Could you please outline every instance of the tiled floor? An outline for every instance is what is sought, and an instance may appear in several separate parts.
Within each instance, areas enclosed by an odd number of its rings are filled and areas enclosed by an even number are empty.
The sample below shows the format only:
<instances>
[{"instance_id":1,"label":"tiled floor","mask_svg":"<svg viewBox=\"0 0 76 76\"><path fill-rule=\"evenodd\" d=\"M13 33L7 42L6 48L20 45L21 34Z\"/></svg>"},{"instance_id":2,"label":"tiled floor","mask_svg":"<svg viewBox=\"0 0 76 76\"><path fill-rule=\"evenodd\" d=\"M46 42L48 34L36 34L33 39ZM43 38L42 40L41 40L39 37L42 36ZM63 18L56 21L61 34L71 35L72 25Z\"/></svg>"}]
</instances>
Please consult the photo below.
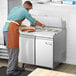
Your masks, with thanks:
<instances>
[{"instance_id":1,"label":"tiled floor","mask_svg":"<svg viewBox=\"0 0 76 76\"><path fill-rule=\"evenodd\" d=\"M66 64L60 64L59 66L54 69L54 70L63 72L67 73L76 74L76 65ZM31 70L32 71L39 66L31 65L25 65L25 69L27 70ZM7 66L7 60L0 59L0 67L3 66ZM20 64L19 64L20 66L22 65ZM40 68L42 68L41 66ZM48 67L47 69L49 69Z\"/></svg>"},{"instance_id":2,"label":"tiled floor","mask_svg":"<svg viewBox=\"0 0 76 76\"><path fill-rule=\"evenodd\" d=\"M76 74L76 65L66 64L61 64L60 66L56 67L56 69L55 70L68 73L75 74Z\"/></svg>"},{"instance_id":3,"label":"tiled floor","mask_svg":"<svg viewBox=\"0 0 76 76\"><path fill-rule=\"evenodd\" d=\"M8 61L3 59L0 59L0 67L3 66L7 66Z\"/></svg>"}]
</instances>

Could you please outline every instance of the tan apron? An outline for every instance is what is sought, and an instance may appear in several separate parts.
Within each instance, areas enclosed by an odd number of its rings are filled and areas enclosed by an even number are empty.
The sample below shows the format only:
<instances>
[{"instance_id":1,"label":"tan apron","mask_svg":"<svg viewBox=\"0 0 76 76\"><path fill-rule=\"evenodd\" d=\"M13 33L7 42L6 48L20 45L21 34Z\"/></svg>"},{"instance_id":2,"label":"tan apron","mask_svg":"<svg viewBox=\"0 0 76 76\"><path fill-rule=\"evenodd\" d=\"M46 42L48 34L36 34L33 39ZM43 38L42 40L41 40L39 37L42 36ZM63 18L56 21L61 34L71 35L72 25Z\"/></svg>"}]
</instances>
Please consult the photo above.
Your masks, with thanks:
<instances>
[{"instance_id":1,"label":"tan apron","mask_svg":"<svg viewBox=\"0 0 76 76\"><path fill-rule=\"evenodd\" d=\"M16 21L18 24L14 23L14 22L11 22L9 23L9 28L8 28L8 48L19 48L19 27L24 19L19 21ZM18 24L19 24L19 25Z\"/></svg>"}]
</instances>

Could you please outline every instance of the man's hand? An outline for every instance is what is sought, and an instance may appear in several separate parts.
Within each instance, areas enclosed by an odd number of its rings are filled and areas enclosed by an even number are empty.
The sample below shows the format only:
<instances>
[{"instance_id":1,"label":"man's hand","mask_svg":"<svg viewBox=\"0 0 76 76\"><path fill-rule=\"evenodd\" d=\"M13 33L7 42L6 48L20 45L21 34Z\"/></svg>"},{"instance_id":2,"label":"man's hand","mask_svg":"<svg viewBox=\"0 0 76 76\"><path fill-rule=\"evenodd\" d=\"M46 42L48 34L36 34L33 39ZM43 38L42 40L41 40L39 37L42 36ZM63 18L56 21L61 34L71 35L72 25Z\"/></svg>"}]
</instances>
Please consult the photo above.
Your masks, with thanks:
<instances>
[{"instance_id":1,"label":"man's hand","mask_svg":"<svg viewBox=\"0 0 76 76\"><path fill-rule=\"evenodd\" d=\"M46 26L38 21L36 21L35 25L41 26L43 28Z\"/></svg>"}]
</instances>

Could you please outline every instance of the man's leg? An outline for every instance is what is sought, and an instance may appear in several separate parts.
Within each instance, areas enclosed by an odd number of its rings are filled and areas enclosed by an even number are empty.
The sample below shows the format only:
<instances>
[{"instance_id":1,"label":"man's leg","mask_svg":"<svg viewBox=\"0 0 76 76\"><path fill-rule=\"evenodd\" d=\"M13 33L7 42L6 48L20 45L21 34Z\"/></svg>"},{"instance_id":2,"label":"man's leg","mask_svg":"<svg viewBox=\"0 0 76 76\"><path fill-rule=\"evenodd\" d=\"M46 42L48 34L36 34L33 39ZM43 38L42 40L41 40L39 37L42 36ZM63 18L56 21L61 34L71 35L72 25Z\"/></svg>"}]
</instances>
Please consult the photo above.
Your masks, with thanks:
<instances>
[{"instance_id":1,"label":"man's leg","mask_svg":"<svg viewBox=\"0 0 76 76\"><path fill-rule=\"evenodd\" d=\"M18 67L18 58L19 48L15 49L8 49L8 53L9 57L8 61L7 74L12 73L14 73L16 68Z\"/></svg>"},{"instance_id":2,"label":"man's leg","mask_svg":"<svg viewBox=\"0 0 76 76\"><path fill-rule=\"evenodd\" d=\"M14 72L15 68L19 67L17 66L18 64L18 58L19 48L15 49L10 49L6 48L8 49L8 55L9 59L8 60L8 64L6 73L7 75ZM8 32L3 32L6 45L7 46L8 46Z\"/></svg>"}]
</instances>

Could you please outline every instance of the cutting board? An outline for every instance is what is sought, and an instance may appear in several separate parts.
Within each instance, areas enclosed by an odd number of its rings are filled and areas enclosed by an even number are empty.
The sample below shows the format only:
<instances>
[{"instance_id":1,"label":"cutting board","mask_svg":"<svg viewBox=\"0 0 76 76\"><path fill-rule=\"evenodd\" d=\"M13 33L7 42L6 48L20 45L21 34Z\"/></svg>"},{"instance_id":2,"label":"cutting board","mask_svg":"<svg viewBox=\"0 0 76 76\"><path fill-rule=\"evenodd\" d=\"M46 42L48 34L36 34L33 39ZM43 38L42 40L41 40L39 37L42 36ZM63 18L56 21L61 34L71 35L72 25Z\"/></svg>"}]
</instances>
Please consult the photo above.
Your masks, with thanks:
<instances>
[{"instance_id":1,"label":"cutting board","mask_svg":"<svg viewBox=\"0 0 76 76\"><path fill-rule=\"evenodd\" d=\"M50 70L39 68L36 69L31 73L27 76L76 76L76 75L65 73L56 71Z\"/></svg>"}]
</instances>

